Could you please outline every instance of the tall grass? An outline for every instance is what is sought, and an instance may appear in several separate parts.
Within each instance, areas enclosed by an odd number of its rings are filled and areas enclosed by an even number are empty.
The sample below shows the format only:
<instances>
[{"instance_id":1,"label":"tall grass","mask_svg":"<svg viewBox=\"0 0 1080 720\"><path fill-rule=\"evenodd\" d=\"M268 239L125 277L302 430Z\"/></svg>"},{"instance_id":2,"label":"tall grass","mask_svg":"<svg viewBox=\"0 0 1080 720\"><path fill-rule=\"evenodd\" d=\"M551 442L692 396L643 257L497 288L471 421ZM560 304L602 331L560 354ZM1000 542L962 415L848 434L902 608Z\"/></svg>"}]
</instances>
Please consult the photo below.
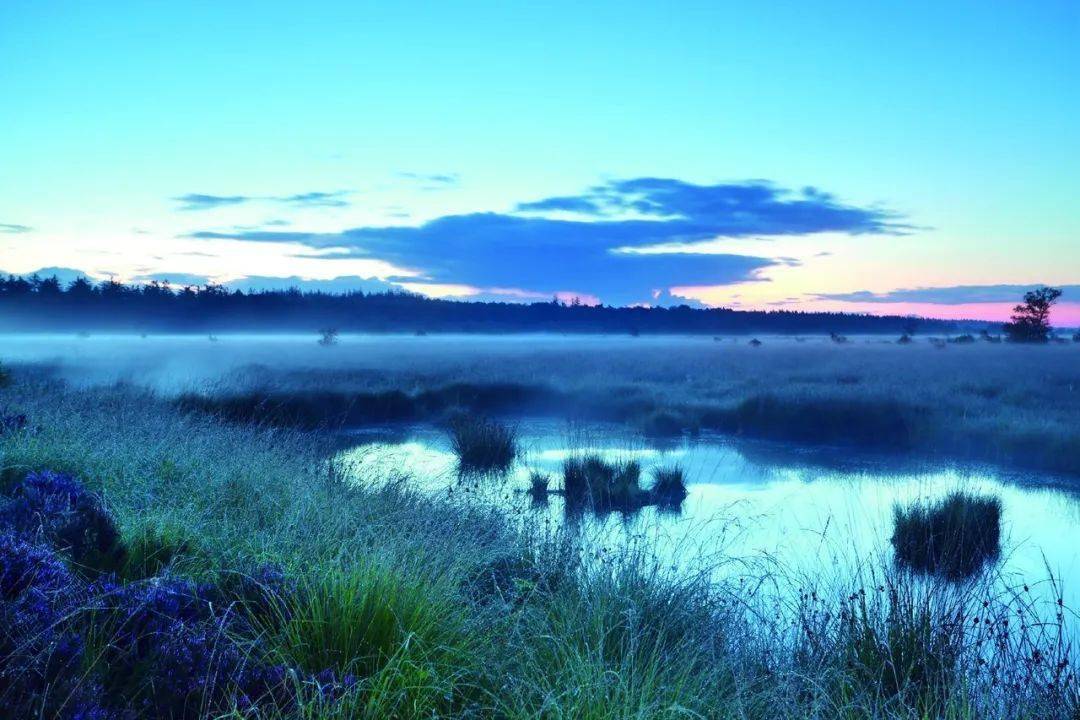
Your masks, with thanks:
<instances>
[{"instance_id":1,"label":"tall grass","mask_svg":"<svg viewBox=\"0 0 1080 720\"><path fill-rule=\"evenodd\" d=\"M249 603L225 602L245 615L271 655L294 667L356 676L333 693L319 692L319 681L296 676L293 706L268 702L255 714L242 708L194 713L197 717L274 718L687 718L992 718L1069 718L1078 711L1071 638L1061 622L1039 611L1031 594L1002 592L999 579L957 584L884 569L860 578L824 577L811 582L776 569L750 567L728 579L673 570L654 557L628 549L596 555L573 530L517 532L508 520L486 506L431 499L375 477L345 478L329 460L335 446L323 435L230 424L183 412L151 395L125 386L78 391L51 380L23 376L0 394L3 405L28 414L37 430L0 436L0 467L13 476L31 469L56 468L76 473L103 496L140 571L131 574L231 576L255 562L278 562L297 589L252 610ZM103 625L93 648L109 648L109 628ZM157 581L131 579L133 588Z\"/></svg>"},{"instance_id":2,"label":"tall grass","mask_svg":"<svg viewBox=\"0 0 1080 720\"><path fill-rule=\"evenodd\" d=\"M493 419L461 414L451 419L448 424L451 445L458 458L459 466L463 471L498 471L505 470L511 466L518 454L517 438L515 428Z\"/></svg>"},{"instance_id":3,"label":"tall grass","mask_svg":"<svg viewBox=\"0 0 1080 720\"><path fill-rule=\"evenodd\" d=\"M916 503L906 508L894 506L894 532L891 540L896 554L897 561L918 571L954 578L968 577L976 573L988 562L996 558L1000 551L1001 501L995 497L980 497L959 490L934 503Z\"/></svg>"},{"instance_id":4,"label":"tall grass","mask_svg":"<svg viewBox=\"0 0 1080 720\"><path fill-rule=\"evenodd\" d=\"M563 489L568 506L585 506L601 511L617 509L628 510L639 508L648 502L648 494L640 485L641 468L636 461L609 462L597 455L566 458L563 465Z\"/></svg>"}]
</instances>

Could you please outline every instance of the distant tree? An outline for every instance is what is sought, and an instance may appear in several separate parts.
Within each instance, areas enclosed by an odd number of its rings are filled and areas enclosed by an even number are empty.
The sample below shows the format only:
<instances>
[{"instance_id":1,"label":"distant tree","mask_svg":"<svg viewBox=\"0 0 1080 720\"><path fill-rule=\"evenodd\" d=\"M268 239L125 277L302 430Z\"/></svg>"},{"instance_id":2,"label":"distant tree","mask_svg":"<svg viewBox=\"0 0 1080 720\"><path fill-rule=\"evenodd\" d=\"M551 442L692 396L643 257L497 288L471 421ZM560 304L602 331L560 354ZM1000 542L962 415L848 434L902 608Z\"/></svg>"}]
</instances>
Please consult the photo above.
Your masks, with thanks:
<instances>
[{"instance_id":1,"label":"distant tree","mask_svg":"<svg viewBox=\"0 0 1080 720\"><path fill-rule=\"evenodd\" d=\"M1050 330L1049 317L1052 306L1063 295L1061 289L1044 286L1025 293L1024 302L1014 307L1011 322L1004 324L1003 329L1010 342L1035 343L1048 343Z\"/></svg>"},{"instance_id":2,"label":"distant tree","mask_svg":"<svg viewBox=\"0 0 1080 720\"><path fill-rule=\"evenodd\" d=\"M318 342L318 344L325 347L337 344L338 340L338 330L335 328L326 328L319 331L321 336Z\"/></svg>"}]
</instances>

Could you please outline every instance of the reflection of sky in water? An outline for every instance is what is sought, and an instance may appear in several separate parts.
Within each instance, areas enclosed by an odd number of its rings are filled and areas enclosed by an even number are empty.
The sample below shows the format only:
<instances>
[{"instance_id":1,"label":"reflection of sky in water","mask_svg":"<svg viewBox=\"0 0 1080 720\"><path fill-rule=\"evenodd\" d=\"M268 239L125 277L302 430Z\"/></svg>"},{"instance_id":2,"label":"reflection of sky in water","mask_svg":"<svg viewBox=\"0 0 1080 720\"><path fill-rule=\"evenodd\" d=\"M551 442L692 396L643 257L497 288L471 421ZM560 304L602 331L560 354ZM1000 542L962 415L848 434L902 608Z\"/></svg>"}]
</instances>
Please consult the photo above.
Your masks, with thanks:
<instances>
[{"instance_id":1,"label":"reflection of sky in water","mask_svg":"<svg viewBox=\"0 0 1080 720\"><path fill-rule=\"evenodd\" d=\"M463 480L456 475L456 460L443 433L431 428L414 428L389 439L377 432L356 434L357 445L343 454L360 478L407 478L430 492L489 499L529 522L560 522L563 518L561 499L554 495L546 506L534 509L524 491L531 469L548 473L559 488L562 461L573 453L594 452L613 460L638 460L649 483L651 468L679 464L685 469L690 493L679 515L648 508L634 515L587 516L575 522L578 529L609 544L644 538L665 561L690 566L719 557L761 561L807 577L853 571L860 564L879 567L890 559L893 503L939 497L957 488L999 496L1003 504L1002 569L1007 578L1034 583L1047 578L1047 570L1066 581L1064 590L1067 607L1080 608L1080 590L1068 583L1080 570L1080 497L1053 483L1053 478L984 468L928 466L886 458L828 458L816 453L792 451L762 443L737 443L718 437L654 445L618 429L599 427L580 428L553 422L526 422L518 427L525 456L506 477Z\"/></svg>"}]
</instances>

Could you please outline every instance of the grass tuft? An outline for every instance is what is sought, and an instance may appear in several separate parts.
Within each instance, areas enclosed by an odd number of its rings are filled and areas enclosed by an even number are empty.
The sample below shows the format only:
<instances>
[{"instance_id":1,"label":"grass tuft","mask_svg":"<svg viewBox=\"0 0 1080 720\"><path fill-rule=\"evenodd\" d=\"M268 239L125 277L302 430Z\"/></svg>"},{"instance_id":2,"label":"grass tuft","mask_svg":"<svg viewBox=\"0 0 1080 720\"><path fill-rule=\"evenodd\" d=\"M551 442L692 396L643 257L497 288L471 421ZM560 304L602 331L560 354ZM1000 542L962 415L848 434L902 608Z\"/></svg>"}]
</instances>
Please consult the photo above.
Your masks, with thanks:
<instances>
[{"instance_id":1,"label":"grass tuft","mask_svg":"<svg viewBox=\"0 0 1080 720\"><path fill-rule=\"evenodd\" d=\"M895 528L892 540L897 562L918 571L958 579L972 576L999 555L1001 503L997 498L975 496L962 492L955 492L934 503L913 505L907 508L894 507Z\"/></svg>"},{"instance_id":2,"label":"grass tuft","mask_svg":"<svg viewBox=\"0 0 1080 720\"><path fill-rule=\"evenodd\" d=\"M651 496L657 504L665 506L679 506L688 495L683 469L677 466L658 468L653 471L654 477L654 483L650 491Z\"/></svg>"},{"instance_id":3,"label":"grass tuft","mask_svg":"<svg viewBox=\"0 0 1080 720\"><path fill-rule=\"evenodd\" d=\"M514 428L492 419L462 414L456 416L449 421L448 428L452 447L458 458L460 469L464 471L502 471L508 469L513 463L518 453L516 432Z\"/></svg>"},{"instance_id":4,"label":"grass tuft","mask_svg":"<svg viewBox=\"0 0 1080 720\"><path fill-rule=\"evenodd\" d=\"M566 500L569 506L588 507L597 511L620 510L634 510L649 503L649 495L640 485L641 466L635 461L609 462L597 455L586 455L582 457L567 458L563 467L563 483Z\"/></svg>"}]
</instances>

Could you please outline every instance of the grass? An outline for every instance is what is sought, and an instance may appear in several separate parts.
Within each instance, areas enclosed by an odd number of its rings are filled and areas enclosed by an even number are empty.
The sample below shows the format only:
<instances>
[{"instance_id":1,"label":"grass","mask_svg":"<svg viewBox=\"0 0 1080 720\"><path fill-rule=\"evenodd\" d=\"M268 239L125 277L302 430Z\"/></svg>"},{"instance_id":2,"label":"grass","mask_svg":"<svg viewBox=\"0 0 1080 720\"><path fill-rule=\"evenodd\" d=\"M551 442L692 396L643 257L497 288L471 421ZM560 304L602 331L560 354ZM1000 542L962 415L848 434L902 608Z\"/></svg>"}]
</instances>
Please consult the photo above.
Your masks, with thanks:
<instances>
[{"instance_id":1,"label":"grass","mask_svg":"<svg viewBox=\"0 0 1080 720\"><path fill-rule=\"evenodd\" d=\"M649 491L655 503L666 506L679 506L688 494L683 469L677 465L668 467L654 469L654 482Z\"/></svg>"},{"instance_id":2,"label":"grass","mask_svg":"<svg viewBox=\"0 0 1080 720\"><path fill-rule=\"evenodd\" d=\"M914 444L912 424L919 413L918 408L890 400L858 397L785 397L772 394L762 394L747 398L732 408L708 412L703 419L704 424L738 434L811 443L840 444L877 448L908 449Z\"/></svg>"},{"instance_id":3,"label":"grass","mask_svg":"<svg viewBox=\"0 0 1080 720\"><path fill-rule=\"evenodd\" d=\"M551 479L549 475L539 471L534 470L530 472L529 483L529 494L535 501L544 502L547 498Z\"/></svg>"},{"instance_id":4,"label":"grass","mask_svg":"<svg viewBox=\"0 0 1080 720\"><path fill-rule=\"evenodd\" d=\"M898 562L917 571L953 578L964 578L974 575L1000 554L1001 501L997 498L976 496L958 491L936 502L914 504L906 508L894 507L895 527L892 542Z\"/></svg>"},{"instance_id":5,"label":"grass","mask_svg":"<svg viewBox=\"0 0 1080 720\"><path fill-rule=\"evenodd\" d=\"M680 572L633 548L599 554L572 530L516 529L515 524L486 506L424 497L382 477L343 478L331 461L333 439L319 433L224 422L210 415L185 412L149 393L125 385L83 389L17 369L13 385L0 391L0 405L29 415L35 430L0 436L0 465L6 477L45 467L74 472L101 495L119 524L130 557L141 555L140 572L208 576L240 572L254 562L277 562L302 590L261 614L257 631L276 656L307 669L324 664L357 674L357 685L331 701L298 682L298 709L263 707L258 718L619 718L826 718L904 720L923 718L1076 718L1078 703L1070 636L1062 622L1038 613L1029 594L1006 592L988 577L960 585L932 576L920 579L868 561L863 576L802 578L773 567L747 568L729 580L715 578L708 566L699 574ZM605 466L587 470L628 489L641 483ZM238 708L226 717L256 718Z\"/></svg>"},{"instance_id":6,"label":"grass","mask_svg":"<svg viewBox=\"0 0 1080 720\"><path fill-rule=\"evenodd\" d=\"M598 511L637 509L649 503L649 495L640 485L641 466L635 461L608 462L596 455L586 455L579 457L571 457L563 462L563 490L568 506L585 507Z\"/></svg>"},{"instance_id":7,"label":"grass","mask_svg":"<svg viewBox=\"0 0 1080 720\"><path fill-rule=\"evenodd\" d=\"M448 424L451 445L458 458L459 468L463 471L473 472L505 471L512 465L518 453L516 430L493 419L466 415L456 415Z\"/></svg>"}]
</instances>

